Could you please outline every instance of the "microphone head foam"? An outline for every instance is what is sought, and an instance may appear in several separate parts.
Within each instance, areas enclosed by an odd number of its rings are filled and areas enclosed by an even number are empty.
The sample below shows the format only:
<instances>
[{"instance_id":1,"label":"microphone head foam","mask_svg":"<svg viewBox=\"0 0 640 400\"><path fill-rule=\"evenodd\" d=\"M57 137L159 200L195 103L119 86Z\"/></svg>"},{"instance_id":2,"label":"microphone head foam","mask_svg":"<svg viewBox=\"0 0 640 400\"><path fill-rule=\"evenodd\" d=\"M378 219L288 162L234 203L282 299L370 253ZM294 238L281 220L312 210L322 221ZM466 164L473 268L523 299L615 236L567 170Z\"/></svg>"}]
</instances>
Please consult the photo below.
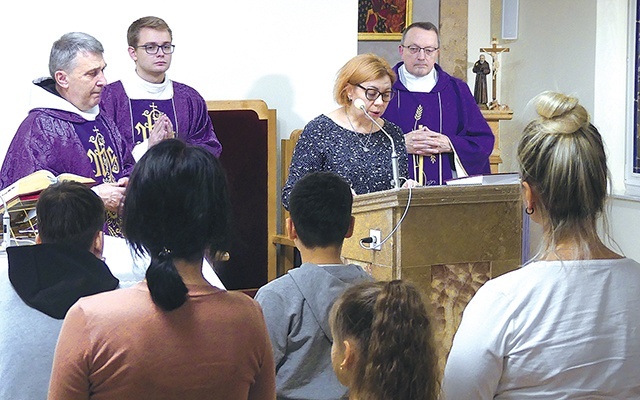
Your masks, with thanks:
<instances>
[{"instance_id":1,"label":"microphone head foam","mask_svg":"<svg viewBox=\"0 0 640 400\"><path fill-rule=\"evenodd\" d=\"M354 106L360 109L365 110L365 103L362 99L358 98L359 99L355 99L353 105L354 103Z\"/></svg>"}]
</instances>

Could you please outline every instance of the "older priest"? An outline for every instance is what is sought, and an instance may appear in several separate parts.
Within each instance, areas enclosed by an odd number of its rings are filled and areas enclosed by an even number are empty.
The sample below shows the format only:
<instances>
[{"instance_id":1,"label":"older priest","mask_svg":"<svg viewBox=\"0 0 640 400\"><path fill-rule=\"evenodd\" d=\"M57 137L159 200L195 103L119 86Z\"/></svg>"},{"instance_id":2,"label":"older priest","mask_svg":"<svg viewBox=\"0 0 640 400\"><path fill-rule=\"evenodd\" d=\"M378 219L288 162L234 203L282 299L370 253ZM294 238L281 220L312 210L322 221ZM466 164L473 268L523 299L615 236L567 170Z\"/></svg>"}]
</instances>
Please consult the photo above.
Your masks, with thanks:
<instances>
[{"instance_id":1,"label":"older priest","mask_svg":"<svg viewBox=\"0 0 640 400\"><path fill-rule=\"evenodd\" d=\"M99 41L86 33L72 32L64 35L53 44L49 64L51 78L43 78L36 80L30 111L13 138L0 171L0 186L4 188L21 178L41 169L48 170L57 175L66 172L93 178L99 183L93 190L100 196L109 212L107 224L109 234L116 236L121 235L116 213L124 193L127 180L134 163L134 159L114 123L99 114L99 104L102 90L106 82L103 72L106 65L103 58L103 47Z\"/></svg>"},{"instance_id":2,"label":"older priest","mask_svg":"<svg viewBox=\"0 0 640 400\"><path fill-rule=\"evenodd\" d=\"M409 177L425 185L442 185L448 178L491 173L489 159L495 139L466 83L446 73L436 62L440 47L437 27L429 22L416 22L405 29L399 49L402 61L393 68L399 77L392 88L398 93L387 108L384 117L399 126L405 134L406 148L408 153Z\"/></svg>"}]
</instances>

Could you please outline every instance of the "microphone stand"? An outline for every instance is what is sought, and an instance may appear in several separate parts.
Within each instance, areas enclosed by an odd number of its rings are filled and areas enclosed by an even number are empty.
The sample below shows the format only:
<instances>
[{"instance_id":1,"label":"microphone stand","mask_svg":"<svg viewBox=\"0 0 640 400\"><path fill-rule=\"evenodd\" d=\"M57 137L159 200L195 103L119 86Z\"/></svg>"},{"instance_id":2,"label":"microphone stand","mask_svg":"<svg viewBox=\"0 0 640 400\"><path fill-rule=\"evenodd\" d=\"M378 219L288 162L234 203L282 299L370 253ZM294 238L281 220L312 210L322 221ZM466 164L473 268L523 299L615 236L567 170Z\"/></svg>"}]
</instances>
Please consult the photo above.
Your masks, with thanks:
<instances>
[{"instance_id":1,"label":"microphone stand","mask_svg":"<svg viewBox=\"0 0 640 400\"><path fill-rule=\"evenodd\" d=\"M362 110L365 115L387 136L390 142L392 147L391 156L391 160L393 179L392 183L395 189L399 189L401 185L400 184L399 173L398 160L398 156L396 151L395 144L392 138L380 124L372 118L366 110L365 104L362 99L354 99L354 106Z\"/></svg>"}]
</instances>

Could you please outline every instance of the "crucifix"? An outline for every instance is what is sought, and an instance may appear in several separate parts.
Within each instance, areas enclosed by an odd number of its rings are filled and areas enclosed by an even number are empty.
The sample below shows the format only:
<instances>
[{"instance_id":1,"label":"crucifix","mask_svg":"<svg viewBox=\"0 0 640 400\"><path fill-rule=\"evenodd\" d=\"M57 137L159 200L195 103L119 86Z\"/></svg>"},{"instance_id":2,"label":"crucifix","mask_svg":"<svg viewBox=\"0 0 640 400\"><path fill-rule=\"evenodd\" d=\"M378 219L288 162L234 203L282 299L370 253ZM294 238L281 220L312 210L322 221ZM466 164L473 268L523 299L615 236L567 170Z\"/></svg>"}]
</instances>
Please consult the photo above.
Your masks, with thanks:
<instances>
[{"instance_id":1,"label":"crucifix","mask_svg":"<svg viewBox=\"0 0 640 400\"><path fill-rule=\"evenodd\" d=\"M492 61L492 101L489 105L489 109L499 107L499 104L496 99L497 85L497 74L499 67L498 54L505 52L509 52L510 49L505 47L497 47L497 39L494 37L492 40L492 47L484 48L480 48L480 51L490 54Z\"/></svg>"}]
</instances>

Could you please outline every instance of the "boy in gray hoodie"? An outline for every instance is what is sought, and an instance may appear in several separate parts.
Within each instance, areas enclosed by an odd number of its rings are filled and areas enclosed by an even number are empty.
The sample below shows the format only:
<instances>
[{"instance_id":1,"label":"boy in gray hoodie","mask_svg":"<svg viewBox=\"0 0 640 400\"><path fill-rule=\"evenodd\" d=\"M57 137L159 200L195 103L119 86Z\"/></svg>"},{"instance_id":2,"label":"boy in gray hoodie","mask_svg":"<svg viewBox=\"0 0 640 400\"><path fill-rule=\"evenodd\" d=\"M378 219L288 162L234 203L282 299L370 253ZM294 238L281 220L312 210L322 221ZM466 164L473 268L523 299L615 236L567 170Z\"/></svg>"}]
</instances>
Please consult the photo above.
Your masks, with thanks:
<instances>
[{"instance_id":1,"label":"boy in gray hoodie","mask_svg":"<svg viewBox=\"0 0 640 400\"><path fill-rule=\"evenodd\" d=\"M355 220L351 214L353 198L350 187L343 178L331 172L315 172L306 175L297 182L291 192L289 205L290 217L286 221L288 235L300 252L302 262L301 266L270 282L258 290L255 299L261 304L273 348L276 367L276 382L277 398L281 400L290 399L339 399L347 397L347 388L339 383L332 369L330 352L333 341L328 323L329 312L337 297L348 287L359 282L373 279L360 266L342 263L341 252L344 239L351 236Z\"/></svg>"}]
</instances>

